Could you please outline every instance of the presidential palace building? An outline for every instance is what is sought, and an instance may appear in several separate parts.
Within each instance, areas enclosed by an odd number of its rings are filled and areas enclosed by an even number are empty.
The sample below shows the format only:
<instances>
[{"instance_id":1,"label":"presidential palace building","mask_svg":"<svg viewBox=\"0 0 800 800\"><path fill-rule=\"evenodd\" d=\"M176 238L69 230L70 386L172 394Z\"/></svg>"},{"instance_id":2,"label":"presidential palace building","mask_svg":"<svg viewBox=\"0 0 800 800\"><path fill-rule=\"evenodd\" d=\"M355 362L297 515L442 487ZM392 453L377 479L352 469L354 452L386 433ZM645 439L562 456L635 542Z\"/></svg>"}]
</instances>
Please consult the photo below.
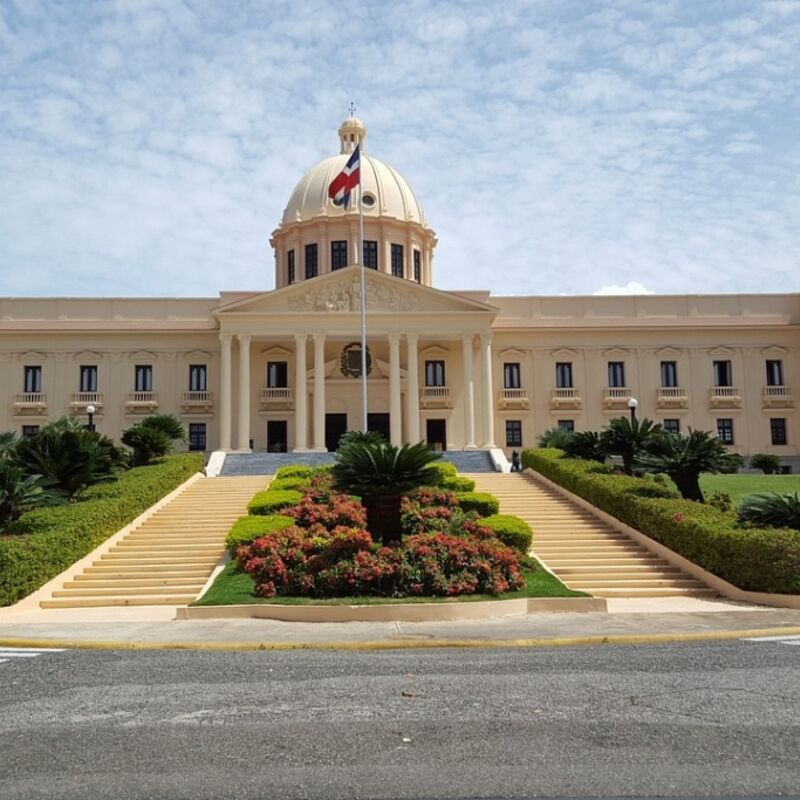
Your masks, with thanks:
<instances>
[{"instance_id":1,"label":"presidential palace building","mask_svg":"<svg viewBox=\"0 0 800 800\"><path fill-rule=\"evenodd\" d=\"M313 166L296 185L271 240L275 258L275 290L257 293L229 292L207 298L0 298L0 429L30 435L49 420L71 413L86 421L91 405L97 429L115 438L149 413L175 413L185 425L192 450L324 451L334 449L342 432L361 425L360 269L357 263L359 215L328 198L328 187L357 145L361 145L367 326L368 419L370 428L383 431L394 443L424 441L447 450L502 448L507 451L535 445L537 435L550 428L599 429L616 416L627 415L631 398L638 401L638 414L657 420L673 431L712 430L739 453L771 452L791 460L800 454L800 429L793 390L800 385L800 294L643 296L496 296L487 291L441 291L433 286L433 256L437 241L410 186L392 167L364 152L366 128L352 116L339 128L340 152Z\"/></svg>"}]
</instances>

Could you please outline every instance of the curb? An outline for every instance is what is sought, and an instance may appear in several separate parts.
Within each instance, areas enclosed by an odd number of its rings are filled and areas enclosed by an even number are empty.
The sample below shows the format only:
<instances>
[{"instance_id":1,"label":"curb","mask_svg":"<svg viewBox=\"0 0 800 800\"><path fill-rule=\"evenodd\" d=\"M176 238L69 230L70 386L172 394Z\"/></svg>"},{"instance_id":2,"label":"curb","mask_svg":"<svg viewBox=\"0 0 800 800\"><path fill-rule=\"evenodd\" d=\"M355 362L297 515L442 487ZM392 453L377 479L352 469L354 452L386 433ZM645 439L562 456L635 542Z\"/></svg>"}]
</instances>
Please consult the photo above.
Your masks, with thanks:
<instances>
[{"instance_id":1,"label":"curb","mask_svg":"<svg viewBox=\"0 0 800 800\"><path fill-rule=\"evenodd\" d=\"M598 645L628 645L715 641L772 636L800 635L800 627L749 629L708 632L608 635L487 640L473 639L405 639L368 641L298 642L145 642L119 641L61 640L10 638L0 638L0 647L108 650L155 650L159 649L205 651L269 651L314 650L369 651L436 648L469 649L535 648Z\"/></svg>"}]
</instances>

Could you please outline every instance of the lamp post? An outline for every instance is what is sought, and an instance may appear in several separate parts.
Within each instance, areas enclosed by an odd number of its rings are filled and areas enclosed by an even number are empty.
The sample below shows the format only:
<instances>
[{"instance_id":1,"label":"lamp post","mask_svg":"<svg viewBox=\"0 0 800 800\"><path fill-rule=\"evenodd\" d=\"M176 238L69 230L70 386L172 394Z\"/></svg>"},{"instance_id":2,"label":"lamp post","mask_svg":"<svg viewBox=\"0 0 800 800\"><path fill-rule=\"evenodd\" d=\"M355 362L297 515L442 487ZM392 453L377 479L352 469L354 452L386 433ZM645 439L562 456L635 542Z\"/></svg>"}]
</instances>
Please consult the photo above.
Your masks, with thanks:
<instances>
[{"instance_id":1,"label":"lamp post","mask_svg":"<svg viewBox=\"0 0 800 800\"><path fill-rule=\"evenodd\" d=\"M88 415L88 423L85 429L93 433L95 430L95 426L93 420L94 414L96 413L96 409L94 405L90 404L86 406L86 411Z\"/></svg>"},{"instance_id":2,"label":"lamp post","mask_svg":"<svg viewBox=\"0 0 800 800\"><path fill-rule=\"evenodd\" d=\"M638 399L631 397L628 401L628 408L630 412L630 417L632 425L636 420L636 410L638 406Z\"/></svg>"}]
</instances>

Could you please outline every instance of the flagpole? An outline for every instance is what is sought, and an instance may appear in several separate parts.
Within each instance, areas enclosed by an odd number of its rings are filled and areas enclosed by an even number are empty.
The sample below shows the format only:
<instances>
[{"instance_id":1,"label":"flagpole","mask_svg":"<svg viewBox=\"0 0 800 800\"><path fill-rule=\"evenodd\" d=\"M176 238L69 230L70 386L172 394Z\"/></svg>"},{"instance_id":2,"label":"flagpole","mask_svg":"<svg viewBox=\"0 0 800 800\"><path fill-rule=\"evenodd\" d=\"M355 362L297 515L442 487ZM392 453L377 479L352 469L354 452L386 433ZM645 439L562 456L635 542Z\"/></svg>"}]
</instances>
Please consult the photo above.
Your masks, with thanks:
<instances>
[{"instance_id":1,"label":"flagpole","mask_svg":"<svg viewBox=\"0 0 800 800\"><path fill-rule=\"evenodd\" d=\"M362 422L362 430L365 434L368 430L367 381L367 354L366 331L366 301L365 278L364 238L363 201L362 180L363 170L359 164L359 183L358 187L359 217L359 253L357 253L357 263L360 263L361 323L361 356L362 400L363 417ZM363 151L359 152L359 162L363 157ZM360 141L359 146L364 143Z\"/></svg>"}]
</instances>

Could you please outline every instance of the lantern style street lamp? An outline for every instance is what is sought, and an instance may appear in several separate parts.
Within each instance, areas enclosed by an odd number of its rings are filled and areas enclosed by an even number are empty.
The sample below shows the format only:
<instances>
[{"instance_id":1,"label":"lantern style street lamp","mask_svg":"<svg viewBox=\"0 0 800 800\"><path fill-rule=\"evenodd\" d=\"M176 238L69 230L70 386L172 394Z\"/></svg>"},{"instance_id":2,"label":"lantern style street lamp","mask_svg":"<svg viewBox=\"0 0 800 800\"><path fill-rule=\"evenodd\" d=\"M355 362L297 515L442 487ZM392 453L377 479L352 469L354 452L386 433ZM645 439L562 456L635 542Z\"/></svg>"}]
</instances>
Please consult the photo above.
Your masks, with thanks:
<instances>
[{"instance_id":1,"label":"lantern style street lamp","mask_svg":"<svg viewBox=\"0 0 800 800\"><path fill-rule=\"evenodd\" d=\"M638 399L631 397L628 401L628 408L630 412L631 423L634 423L636 420L636 410L638 406Z\"/></svg>"},{"instance_id":2,"label":"lantern style street lamp","mask_svg":"<svg viewBox=\"0 0 800 800\"><path fill-rule=\"evenodd\" d=\"M95 426L93 420L96 409L94 405L90 404L86 406L86 411L88 415L88 423L85 429L93 433L95 430Z\"/></svg>"}]
</instances>

